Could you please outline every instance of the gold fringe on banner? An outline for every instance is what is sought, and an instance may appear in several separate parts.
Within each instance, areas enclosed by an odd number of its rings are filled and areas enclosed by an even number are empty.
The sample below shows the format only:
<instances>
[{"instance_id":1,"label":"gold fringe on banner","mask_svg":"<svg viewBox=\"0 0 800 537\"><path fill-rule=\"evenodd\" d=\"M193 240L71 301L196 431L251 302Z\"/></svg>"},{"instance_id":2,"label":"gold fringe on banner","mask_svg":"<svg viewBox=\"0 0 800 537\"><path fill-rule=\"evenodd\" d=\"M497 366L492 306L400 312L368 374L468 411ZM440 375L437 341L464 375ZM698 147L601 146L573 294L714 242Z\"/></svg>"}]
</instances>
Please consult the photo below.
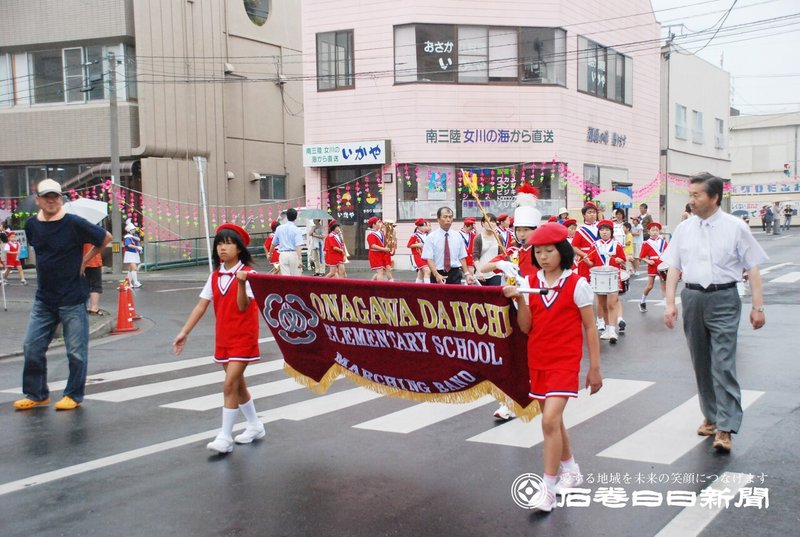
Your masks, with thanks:
<instances>
[{"instance_id":1,"label":"gold fringe on banner","mask_svg":"<svg viewBox=\"0 0 800 537\"><path fill-rule=\"evenodd\" d=\"M353 373L337 363L332 366L319 382L302 374L285 362L284 371L298 383L318 394L324 394L335 380L342 376L346 377L356 384L377 393L391 397L400 398L423 402L431 402L453 404L460 404L472 402L486 395L490 395L499 402L508 406L523 422L528 422L541 413L540 407L537 401L533 401L527 407L523 408L487 379L471 389L448 393L428 393L412 392L373 382Z\"/></svg>"}]
</instances>

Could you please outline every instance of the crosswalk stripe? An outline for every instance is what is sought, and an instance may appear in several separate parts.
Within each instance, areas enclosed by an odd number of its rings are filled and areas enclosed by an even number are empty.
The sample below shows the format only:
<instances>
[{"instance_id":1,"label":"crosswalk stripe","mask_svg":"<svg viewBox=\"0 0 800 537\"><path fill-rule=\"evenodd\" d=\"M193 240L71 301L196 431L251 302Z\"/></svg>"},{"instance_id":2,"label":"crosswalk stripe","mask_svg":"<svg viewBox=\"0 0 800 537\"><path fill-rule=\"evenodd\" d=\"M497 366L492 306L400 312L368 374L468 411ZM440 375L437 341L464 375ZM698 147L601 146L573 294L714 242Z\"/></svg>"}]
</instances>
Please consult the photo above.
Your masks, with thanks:
<instances>
[{"instance_id":1,"label":"crosswalk stripe","mask_svg":"<svg viewBox=\"0 0 800 537\"><path fill-rule=\"evenodd\" d=\"M772 271L783 267L788 266L794 264L790 262L785 262L761 269L760 272L763 275Z\"/></svg>"},{"instance_id":2,"label":"crosswalk stripe","mask_svg":"<svg viewBox=\"0 0 800 537\"><path fill-rule=\"evenodd\" d=\"M691 537L699 535L720 512L726 508L723 500L716 504L702 504L698 503L691 507L685 507L665 526L654 537ZM707 487L701 493L713 499L714 494L708 494L712 490L723 493L726 488L732 489L741 488L736 485L744 486L753 479L751 475L729 472L724 472L719 479Z\"/></svg>"},{"instance_id":3,"label":"crosswalk stripe","mask_svg":"<svg viewBox=\"0 0 800 537\"><path fill-rule=\"evenodd\" d=\"M216 429L186 436L92 460L13 481L0 484L0 496L27 489L31 487L90 472L172 449L213 438L220 430ZM259 413L259 418L264 424L282 419L299 421L339 410L378 398L383 396L363 388L352 389L284 406ZM234 426L234 433L246 428L245 422Z\"/></svg>"},{"instance_id":4,"label":"crosswalk stripe","mask_svg":"<svg viewBox=\"0 0 800 537\"><path fill-rule=\"evenodd\" d=\"M595 416L637 394L655 383L646 381L614 379L603 379L603 388L594 395L589 396L588 389L580 390L578 398L569 402L564 411L564 422L567 429ZM541 415L526 423L517 419L513 420L472 437L468 441L527 448L533 447L543 441L543 435L541 429Z\"/></svg>"},{"instance_id":5,"label":"crosswalk stripe","mask_svg":"<svg viewBox=\"0 0 800 537\"><path fill-rule=\"evenodd\" d=\"M695 395L681 405L606 449L600 452L597 456L662 464L671 464L695 447L707 439L696 434L696 428L702 420L699 405L698 396ZM746 409L766 392L760 391L742 390L742 408Z\"/></svg>"},{"instance_id":6,"label":"crosswalk stripe","mask_svg":"<svg viewBox=\"0 0 800 537\"><path fill-rule=\"evenodd\" d=\"M248 386L248 390L253 400L281 394L305 388L306 387L298 383L293 379L290 378L253 386ZM159 405L163 408L169 408L196 411L205 411L223 407L223 397L221 393L215 394L188 399L169 404Z\"/></svg>"},{"instance_id":7,"label":"crosswalk stripe","mask_svg":"<svg viewBox=\"0 0 800 537\"><path fill-rule=\"evenodd\" d=\"M123 402L146 397L217 383L221 384L225 377L224 371L219 370L212 373L204 374L141 385L98 393L86 394L85 399L113 402ZM249 365L245 371L245 377L276 371L283 368L284 360L280 359L269 362Z\"/></svg>"},{"instance_id":8,"label":"crosswalk stripe","mask_svg":"<svg viewBox=\"0 0 800 537\"><path fill-rule=\"evenodd\" d=\"M421 403L408 408L355 425L354 428L406 434L423 428L483 406L493 402L494 398L490 396L484 396L472 402L464 404Z\"/></svg>"},{"instance_id":9,"label":"crosswalk stripe","mask_svg":"<svg viewBox=\"0 0 800 537\"><path fill-rule=\"evenodd\" d=\"M782 275L769 281L769 283L794 283L800 280L800 272L794 271L796 272L791 272Z\"/></svg>"},{"instance_id":10,"label":"crosswalk stripe","mask_svg":"<svg viewBox=\"0 0 800 537\"><path fill-rule=\"evenodd\" d=\"M213 363L213 355L209 355L192 359L185 359L169 362L129 368L91 375L87 377L86 386L95 385L122 380L180 370L211 364ZM50 382L49 387L51 391L63 389L66 385L66 380ZM1 390L0 393L7 393L18 394L23 390L20 386L12 389ZM271 342L275 340L273 336L258 339L259 343Z\"/></svg>"}]
</instances>

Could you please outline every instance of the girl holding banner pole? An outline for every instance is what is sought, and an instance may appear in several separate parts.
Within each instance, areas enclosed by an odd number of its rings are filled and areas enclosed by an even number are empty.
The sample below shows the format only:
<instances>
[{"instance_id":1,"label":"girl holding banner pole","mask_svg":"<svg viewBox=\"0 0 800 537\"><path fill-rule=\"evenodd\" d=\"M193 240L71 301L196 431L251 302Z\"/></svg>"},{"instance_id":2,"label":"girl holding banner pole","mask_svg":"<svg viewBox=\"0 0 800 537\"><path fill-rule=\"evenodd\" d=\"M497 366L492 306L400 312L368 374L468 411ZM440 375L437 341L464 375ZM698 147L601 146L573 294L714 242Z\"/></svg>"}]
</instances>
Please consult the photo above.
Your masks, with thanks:
<instances>
[{"instance_id":1,"label":"girl holding banner pole","mask_svg":"<svg viewBox=\"0 0 800 537\"><path fill-rule=\"evenodd\" d=\"M244 377L244 372L248 364L261 360L258 343L259 329L258 311L252 290L247 282L247 275L251 270L252 258L247 248L251 239L245 230L231 222L218 226L214 240L212 258L216 270L211 274L200 294L200 299L172 344L176 355L181 354L189 334L205 313L209 304L213 301L216 320L216 335L214 361L221 364L225 372L225 378L223 390L224 402L221 431L214 440L207 445L207 449L222 454L232 452L234 441L232 434L237 415L240 410L248 422L244 432L236 436L235 443L250 443L265 436L265 429L258 417Z\"/></svg>"},{"instance_id":2,"label":"girl holding banner pole","mask_svg":"<svg viewBox=\"0 0 800 537\"><path fill-rule=\"evenodd\" d=\"M544 482L547 490L544 500L536 507L542 511L549 512L556 506L556 496L582 484L583 477L572 453L570 440L562 417L569 397L577 397L581 361L585 333L590 363L585 383L592 395L601 389L599 338L593 312L593 293L586 280L570 270L575 253L567 240L567 228L557 223L546 223L533 232L530 240L534 249L533 264L539 269L537 273L526 278L528 285L535 289L548 289L547 294L534 294L529 297L516 286L506 286L503 290L505 296L517 301L517 321L521 330L528 334L528 357L530 380L530 397L538 401L542 411L542 427L544 438Z\"/></svg>"}]
</instances>

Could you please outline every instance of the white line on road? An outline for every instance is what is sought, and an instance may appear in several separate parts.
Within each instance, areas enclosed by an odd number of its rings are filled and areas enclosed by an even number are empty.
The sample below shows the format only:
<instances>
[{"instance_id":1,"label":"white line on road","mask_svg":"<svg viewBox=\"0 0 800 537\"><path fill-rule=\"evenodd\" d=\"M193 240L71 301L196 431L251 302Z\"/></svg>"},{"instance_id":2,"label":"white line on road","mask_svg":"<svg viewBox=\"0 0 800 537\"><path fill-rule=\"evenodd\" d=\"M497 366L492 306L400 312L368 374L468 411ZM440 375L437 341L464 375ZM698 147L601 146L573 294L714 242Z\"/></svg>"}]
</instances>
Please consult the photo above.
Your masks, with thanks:
<instances>
[{"instance_id":1,"label":"white line on road","mask_svg":"<svg viewBox=\"0 0 800 537\"><path fill-rule=\"evenodd\" d=\"M218 383L222 384L226 378L223 369L210 373L140 385L97 393L87 394L85 398L91 400L97 400L111 402L122 402L202 386ZM249 365L245 371L245 377L277 371L283 368L284 360L280 359L274 361Z\"/></svg>"},{"instance_id":2,"label":"white line on road","mask_svg":"<svg viewBox=\"0 0 800 537\"><path fill-rule=\"evenodd\" d=\"M206 365L213 363L213 355L209 355L192 359L186 359L169 362L117 370L88 376L86 384L91 386L110 382L186 369ZM50 391L63 389L66 385L66 380L49 383ZM10 389L2 390L2 393L8 393L17 394L22 391L22 387L17 387ZM257 340L261 343L274 341L274 337L268 337Z\"/></svg>"},{"instance_id":3,"label":"white line on road","mask_svg":"<svg viewBox=\"0 0 800 537\"><path fill-rule=\"evenodd\" d=\"M292 378L280 380L253 386L247 386L252 399L259 399L289 392L301 389L306 387L298 383ZM223 395L220 393L212 394L161 405L162 408L169 408L196 411L204 411L221 408L223 405Z\"/></svg>"},{"instance_id":4,"label":"white line on road","mask_svg":"<svg viewBox=\"0 0 800 537\"><path fill-rule=\"evenodd\" d=\"M800 272L791 272L780 276L769 281L769 283L794 283L800 280Z\"/></svg>"},{"instance_id":5,"label":"white line on road","mask_svg":"<svg viewBox=\"0 0 800 537\"><path fill-rule=\"evenodd\" d=\"M762 275L765 274L782 267L791 265L794 263L788 262L784 263L782 263L768 267L761 269L760 272Z\"/></svg>"},{"instance_id":6,"label":"white line on road","mask_svg":"<svg viewBox=\"0 0 800 537\"><path fill-rule=\"evenodd\" d=\"M484 396L470 403L460 404L421 403L405 409L392 413L355 425L354 428L406 434L483 406L493 402L494 398L490 396Z\"/></svg>"},{"instance_id":7,"label":"white line on road","mask_svg":"<svg viewBox=\"0 0 800 537\"><path fill-rule=\"evenodd\" d=\"M718 514L725 508L727 504L721 497L717 503L704 504L696 503L694 506L683 508L655 537L691 537L699 535ZM724 472L720 478L697 495L712 498L718 497L712 491L718 493L725 492L725 489L729 489L726 496L730 493L729 484L737 484L743 487L752 481L753 475L729 472Z\"/></svg>"},{"instance_id":8,"label":"white line on road","mask_svg":"<svg viewBox=\"0 0 800 537\"><path fill-rule=\"evenodd\" d=\"M567 428L577 425L597 415L631 397L653 384L653 382L644 381L613 379L603 379L603 388L594 395L590 396L587 389L581 390L578 398L569 402L564 410L564 423ZM478 442L528 448L535 446L543 441L543 435L541 429L541 414L528 423L516 419L472 437L468 441Z\"/></svg>"},{"instance_id":9,"label":"white line on road","mask_svg":"<svg viewBox=\"0 0 800 537\"><path fill-rule=\"evenodd\" d=\"M681 405L606 449L600 452L597 456L662 464L671 464L695 447L705 441L707 437L697 435L695 429L702 420L697 396L694 396ZM761 391L742 390L742 406L744 410L765 393Z\"/></svg>"},{"instance_id":10,"label":"white line on road","mask_svg":"<svg viewBox=\"0 0 800 537\"><path fill-rule=\"evenodd\" d=\"M177 292L191 290L199 290L203 289L203 286L202 286L197 287L177 288L160 290L154 291L157 293L162 293Z\"/></svg>"},{"instance_id":11,"label":"white line on road","mask_svg":"<svg viewBox=\"0 0 800 537\"><path fill-rule=\"evenodd\" d=\"M0 485L0 496L69 477L75 476L164 451L213 438L217 434L218 429L207 431L116 454L9 482ZM363 388L356 388L269 410L259 414L261 422L267 423L283 419L298 421L325 414L372 400L383 396ZM242 423L234 427L234 431L244 430L246 424Z\"/></svg>"}]
</instances>

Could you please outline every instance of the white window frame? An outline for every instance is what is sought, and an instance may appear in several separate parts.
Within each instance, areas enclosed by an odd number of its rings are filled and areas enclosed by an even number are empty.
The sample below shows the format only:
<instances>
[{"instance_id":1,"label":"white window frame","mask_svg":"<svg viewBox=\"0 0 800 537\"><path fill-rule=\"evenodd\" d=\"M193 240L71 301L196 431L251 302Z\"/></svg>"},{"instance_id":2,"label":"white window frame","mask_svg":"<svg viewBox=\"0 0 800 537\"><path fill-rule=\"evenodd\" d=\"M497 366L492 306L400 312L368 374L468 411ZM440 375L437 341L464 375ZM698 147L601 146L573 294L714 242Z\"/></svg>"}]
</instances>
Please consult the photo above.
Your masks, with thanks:
<instances>
[{"instance_id":1,"label":"white window frame","mask_svg":"<svg viewBox=\"0 0 800 537\"><path fill-rule=\"evenodd\" d=\"M724 120L719 118L715 118L715 149L724 149L725 147L724 124Z\"/></svg>"},{"instance_id":2,"label":"white window frame","mask_svg":"<svg viewBox=\"0 0 800 537\"><path fill-rule=\"evenodd\" d=\"M265 174L261 174L259 184L259 196L261 201L271 201L282 200L286 198L286 192L287 186L286 179L287 175ZM282 181L282 185L284 197L275 197L275 181ZM264 197L264 189L267 184L270 192L266 193L272 197Z\"/></svg>"},{"instance_id":3,"label":"white window frame","mask_svg":"<svg viewBox=\"0 0 800 537\"><path fill-rule=\"evenodd\" d=\"M699 145L705 144L704 143L703 113L694 109L693 111L692 142Z\"/></svg>"},{"instance_id":4,"label":"white window frame","mask_svg":"<svg viewBox=\"0 0 800 537\"><path fill-rule=\"evenodd\" d=\"M687 109L685 106L675 103L675 139L688 140L689 136L688 129L686 124L687 120Z\"/></svg>"}]
</instances>

